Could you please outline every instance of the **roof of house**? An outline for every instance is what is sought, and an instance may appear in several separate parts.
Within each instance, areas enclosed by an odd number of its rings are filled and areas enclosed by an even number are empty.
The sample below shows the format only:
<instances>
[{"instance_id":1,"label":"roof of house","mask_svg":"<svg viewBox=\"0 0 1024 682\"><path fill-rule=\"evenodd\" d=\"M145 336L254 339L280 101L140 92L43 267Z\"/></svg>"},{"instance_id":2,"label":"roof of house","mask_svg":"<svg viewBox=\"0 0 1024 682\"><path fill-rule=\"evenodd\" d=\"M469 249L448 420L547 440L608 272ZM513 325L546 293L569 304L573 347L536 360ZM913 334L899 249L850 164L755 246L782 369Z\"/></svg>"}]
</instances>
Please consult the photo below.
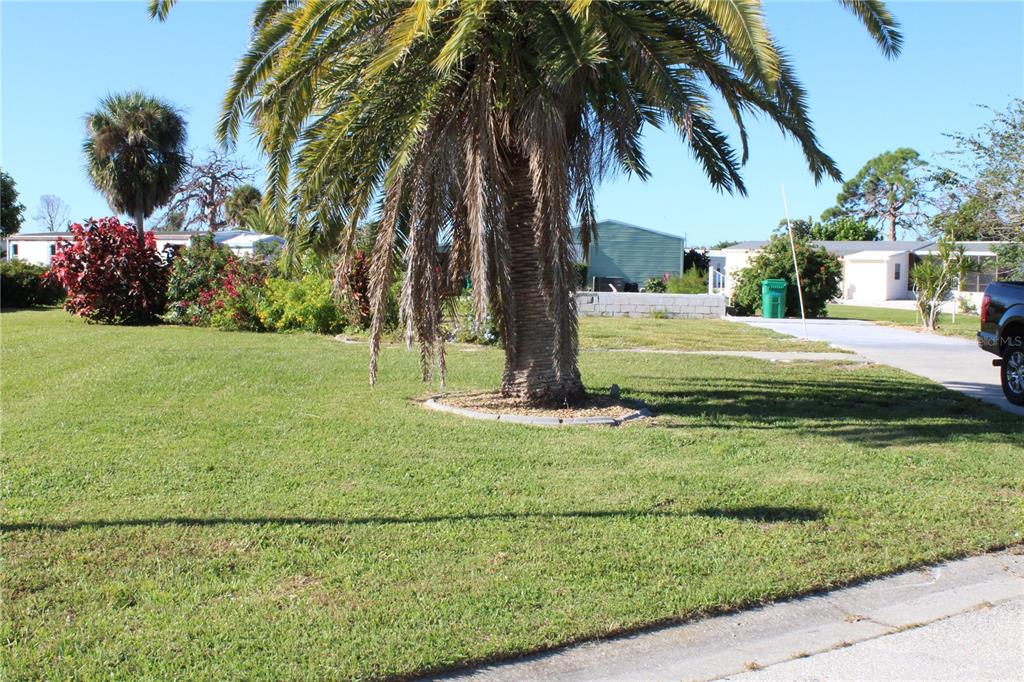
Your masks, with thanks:
<instances>
[{"instance_id":1,"label":"roof of house","mask_svg":"<svg viewBox=\"0 0 1024 682\"><path fill-rule=\"evenodd\" d=\"M749 241L740 242L720 250L724 252L735 251L742 251L759 250L768 244L768 240L755 240Z\"/></svg>"},{"instance_id":2,"label":"roof of house","mask_svg":"<svg viewBox=\"0 0 1024 682\"><path fill-rule=\"evenodd\" d=\"M826 241L819 240L811 242L815 245L823 247L830 253L837 256L845 256L850 254L877 251L877 252L890 251L916 251L931 245L933 241ZM721 250L724 252L760 250L768 244L768 240L757 240L742 242Z\"/></svg>"},{"instance_id":3,"label":"roof of house","mask_svg":"<svg viewBox=\"0 0 1024 682\"><path fill-rule=\"evenodd\" d=\"M272 241L280 245L284 245L286 240L280 236L257 233L247 233L245 234L238 234L220 242L222 244L231 248L249 248L259 243Z\"/></svg>"},{"instance_id":4,"label":"roof of house","mask_svg":"<svg viewBox=\"0 0 1024 682\"><path fill-rule=\"evenodd\" d=\"M829 253L839 256L844 256L856 253L871 252L892 252L915 251L934 243L930 241L814 241L816 245L824 247Z\"/></svg>"},{"instance_id":5,"label":"roof of house","mask_svg":"<svg viewBox=\"0 0 1024 682\"><path fill-rule=\"evenodd\" d=\"M665 232L612 219L597 221L598 231L604 225L612 225L634 229L682 241L683 237ZM577 226L573 228L574 233L578 233L579 228Z\"/></svg>"},{"instance_id":6,"label":"roof of house","mask_svg":"<svg viewBox=\"0 0 1024 682\"><path fill-rule=\"evenodd\" d=\"M9 241L55 241L59 238L68 239L73 239L73 234L69 232L43 232L39 233L19 233L8 237ZM187 239L205 232L153 232L156 238L162 240L168 240L177 237Z\"/></svg>"},{"instance_id":7,"label":"roof of house","mask_svg":"<svg viewBox=\"0 0 1024 682\"><path fill-rule=\"evenodd\" d=\"M958 241L956 244L963 247L966 255L983 256L994 256L996 255L992 248L993 246L1006 242L992 241ZM917 253L929 255L938 253L938 249L934 242L930 242L927 246L917 250Z\"/></svg>"},{"instance_id":8,"label":"roof of house","mask_svg":"<svg viewBox=\"0 0 1024 682\"><path fill-rule=\"evenodd\" d=\"M861 261L865 260L874 261L882 261L890 258L908 253L908 250L866 250L845 254L844 257L850 261Z\"/></svg>"},{"instance_id":9,"label":"roof of house","mask_svg":"<svg viewBox=\"0 0 1024 682\"><path fill-rule=\"evenodd\" d=\"M67 232L42 232L40 233L20 233L9 237L9 241L41 241L46 242L55 241L59 238L72 239L74 234ZM266 238L268 235L253 231L233 229L234 230L218 230L213 233L214 241L219 244L241 237ZM186 241L191 240L193 237L208 234L206 230L198 231L165 231L153 232L156 239L163 241L173 241L177 240Z\"/></svg>"}]
</instances>

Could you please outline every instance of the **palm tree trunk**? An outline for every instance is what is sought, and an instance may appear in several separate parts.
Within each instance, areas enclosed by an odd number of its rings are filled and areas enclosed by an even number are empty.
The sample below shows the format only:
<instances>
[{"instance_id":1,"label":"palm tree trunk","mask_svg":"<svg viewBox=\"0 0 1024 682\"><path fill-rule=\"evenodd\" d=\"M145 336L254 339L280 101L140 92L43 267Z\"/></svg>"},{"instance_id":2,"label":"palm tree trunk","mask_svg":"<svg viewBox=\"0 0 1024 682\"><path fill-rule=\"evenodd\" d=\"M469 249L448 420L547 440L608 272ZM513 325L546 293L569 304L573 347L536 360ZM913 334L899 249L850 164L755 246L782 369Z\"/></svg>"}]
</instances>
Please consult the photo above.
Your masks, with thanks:
<instances>
[{"instance_id":1,"label":"palm tree trunk","mask_svg":"<svg viewBox=\"0 0 1024 682\"><path fill-rule=\"evenodd\" d=\"M135 211L134 219L138 240L140 246L144 244L144 215L142 211Z\"/></svg>"},{"instance_id":2,"label":"palm tree trunk","mask_svg":"<svg viewBox=\"0 0 1024 682\"><path fill-rule=\"evenodd\" d=\"M508 231L510 255L509 267L514 306L513 319L507 322L514 342L511 347L506 346L506 359L502 385L502 395L518 398L534 405L563 406L579 402L585 395L577 365L576 346L562 349L560 358L556 354L556 339L563 324L577 325L575 316L565 320L555 320L550 314L542 287L541 256L536 245L532 223L535 209L531 179L525 159L510 164Z\"/></svg>"},{"instance_id":3,"label":"palm tree trunk","mask_svg":"<svg viewBox=\"0 0 1024 682\"><path fill-rule=\"evenodd\" d=\"M896 241L897 238L896 233L896 215L889 215L889 241Z\"/></svg>"}]
</instances>

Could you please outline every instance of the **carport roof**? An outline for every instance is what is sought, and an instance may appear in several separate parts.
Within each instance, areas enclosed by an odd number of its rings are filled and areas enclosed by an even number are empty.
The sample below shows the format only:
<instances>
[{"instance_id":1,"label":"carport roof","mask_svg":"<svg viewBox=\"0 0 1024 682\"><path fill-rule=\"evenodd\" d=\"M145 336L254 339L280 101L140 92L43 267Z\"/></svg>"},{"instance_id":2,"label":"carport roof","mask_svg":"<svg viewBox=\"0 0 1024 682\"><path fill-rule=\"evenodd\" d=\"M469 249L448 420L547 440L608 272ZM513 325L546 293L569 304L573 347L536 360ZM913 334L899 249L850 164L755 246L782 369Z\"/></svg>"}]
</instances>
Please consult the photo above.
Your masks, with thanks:
<instances>
[{"instance_id":1,"label":"carport roof","mask_svg":"<svg viewBox=\"0 0 1024 682\"><path fill-rule=\"evenodd\" d=\"M895 252L914 251L932 245L933 241L816 241L815 244L823 247L830 253L837 256L844 256L869 252Z\"/></svg>"}]
</instances>

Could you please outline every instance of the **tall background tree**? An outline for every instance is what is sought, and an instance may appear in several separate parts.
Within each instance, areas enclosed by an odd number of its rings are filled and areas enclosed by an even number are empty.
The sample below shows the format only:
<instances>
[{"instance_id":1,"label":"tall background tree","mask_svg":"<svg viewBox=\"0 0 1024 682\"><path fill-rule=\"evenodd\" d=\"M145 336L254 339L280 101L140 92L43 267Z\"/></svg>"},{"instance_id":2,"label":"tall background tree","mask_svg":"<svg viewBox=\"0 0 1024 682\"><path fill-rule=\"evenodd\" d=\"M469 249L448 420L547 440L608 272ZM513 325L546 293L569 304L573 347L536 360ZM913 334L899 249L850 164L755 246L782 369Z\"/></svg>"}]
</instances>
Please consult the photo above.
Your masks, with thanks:
<instances>
[{"instance_id":1,"label":"tall background tree","mask_svg":"<svg viewBox=\"0 0 1024 682\"><path fill-rule=\"evenodd\" d=\"M143 239L145 218L169 201L187 165L185 152L186 122L174 107L144 93L138 91L105 97L97 110L86 117L86 140L83 146L89 179L97 190L104 194L112 210L133 218L140 243Z\"/></svg>"},{"instance_id":2,"label":"tall background tree","mask_svg":"<svg viewBox=\"0 0 1024 682\"><path fill-rule=\"evenodd\" d=\"M231 155L210 149L201 161L191 156L167 206L167 214L179 213L183 216L180 229L206 229L213 231L227 227L231 222L226 212L226 203L232 191L237 187L248 182L253 177L250 169Z\"/></svg>"},{"instance_id":3,"label":"tall background tree","mask_svg":"<svg viewBox=\"0 0 1024 682\"><path fill-rule=\"evenodd\" d=\"M948 186L954 187L962 199L960 206L975 205L968 211L976 216L974 223L978 233L993 238L1017 238L1024 227L1024 99L1013 99L1004 112L985 106L993 118L974 133L954 133L949 135L954 145L952 150L945 155L954 162L942 170L949 175Z\"/></svg>"},{"instance_id":4,"label":"tall background tree","mask_svg":"<svg viewBox=\"0 0 1024 682\"><path fill-rule=\"evenodd\" d=\"M19 196L14 179L5 171L0 170L0 237L9 237L19 232L23 224L25 206L18 201Z\"/></svg>"},{"instance_id":5,"label":"tall background tree","mask_svg":"<svg viewBox=\"0 0 1024 682\"><path fill-rule=\"evenodd\" d=\"M1024 99L1016 98L1002 111L987 107L992 116L991 120L972 133L954 133L949 136L953 142L953 148L943 156L950 161L935 174L937 189L937 210L931 223L935 233L961 240L988 240L1005 242L994 247L998 257L1000 277L1011 279L1024 279Z\"/></svg>"},{"instance_id":6,"label":"tall background tree","mask_svg":"<svg viewBox=\"0 0 1024 682\"><path fill-rule=\"evenodd\" d=\"M783 218L778 221L775 232L782 234L788 233L791 228L794 236L803 239L809 239L815 223L812 216L805 219L801 218L793 218L789 219Z\"/></svg>"},{"instance_id":7,"label":"tall background tree","mask_svg":"<svg viewBox=\"0 0 1024 682\"><path fill-rule=\"evenodd\" d=\"M888 240L896 241L898 230L919 232L924 228L925 216L923 208L924 194L924 170L927 165L915 150L908 148L900 148L893 151L887 151L869 160L857 174L844 184L836 200L836 206L825 211L821 220L826 221L840 217L850 217L883 225L887 228Z\"/></svg>"},{"instance_id":8,"label":"tall background tree","mask_svg":"<svg viewBox=\"0 0 1024 682\"><path fill-rule=\"evenodd\" d=\"M163 231L174 232L183 231L185 216L181 211L166 211L161 217L156 228Z\"/></svg>"},{"instance_id":9,"label":"tall background tree","mask_svg":"<svg viewBox=\"0 0 1024 682\"><path fill-rule=\"evenodd\" d=\"M66 227L68 223L69 211L67 204L58 196L47 194L40 197L40 203L34 218L37 222L51 232L57 231Z\"/></svg>"},{"instance_id":10,"label":"tall background tree","mask_svg":"<svg viewBox=\"0 0 1024 682\"><path fill-rule=\"evenodd\" d=\"M763 113L799 142L814 180L840 177L835 164L820 148L812 128L805 95L784 52L776 45L755 0L618 3L605 1L537 2L470 0L459 2L406 2L262 2L255 11L249 49L241 59L227 97L219 131L224 140L236 139L243 119L251 118L268 159L267 202L279 212L294 210L300 227L339 226L336 241L343 255L351 254L357 226L372 213L379 213L380 227L372 261L371 378L374 382L385 307L391 283L393 234L404 225L409 233L400 306L408 335L419 340L424 378L445 367L440 305L471 275L474 314L481 322L492 308L500 322L505 350L502 393L531 403L566 404L584 395L579 371L572 224L579 223L582 252L587 253L594 228L594 188L609 170L649 176L640 141L647 125L678 131L713 185L727 192L746 192L739 171L748 154L744 114ZM895 22L881 1L841 2L860 19L887 55L897 55L902 41ZM739 131L740 150L734 149L712 114L712 103L720 96ZM164 17L172 0L151 0L152 13ZM452 246L443 264L437 246L442 239Z\"/></svg>"},{"instance_id":11,"label":"tall background tree","mask_svg":"<svg viewBox=\"0 0 1024 682\"><path fill-rule=\"evenodd\" d=\"M795 237L803 239L826 241L876 241L881 239L880 231L866 222L850 216L838 215L824 221L815 221L810 216L806 219L793 219L788 221L784 218L779 221L776 232L787 233L791 226Z\"/></svg>"}]
</instances>

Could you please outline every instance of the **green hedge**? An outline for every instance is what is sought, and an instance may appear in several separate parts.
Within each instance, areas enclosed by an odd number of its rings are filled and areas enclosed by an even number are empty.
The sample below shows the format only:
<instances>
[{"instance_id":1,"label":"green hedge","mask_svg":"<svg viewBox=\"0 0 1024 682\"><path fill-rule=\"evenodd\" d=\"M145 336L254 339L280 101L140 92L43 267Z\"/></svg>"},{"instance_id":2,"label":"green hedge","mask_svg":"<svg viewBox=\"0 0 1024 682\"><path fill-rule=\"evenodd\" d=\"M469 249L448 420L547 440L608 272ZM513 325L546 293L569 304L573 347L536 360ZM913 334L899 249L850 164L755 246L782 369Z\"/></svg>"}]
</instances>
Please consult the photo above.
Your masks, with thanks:
<instances>
[{"instance_id":1,"label":"green hedge","mask_svg":"<svg viewBox=\"0 0 1024 682\"><path fill-rule=\"evenodd\" d=\"M65 295L63 290L58 284L44 282L42 276L47 272L46 268L17 259L0 261L0 308L22 308L55 305L61 302Z\"/></svg>"}]
</instances>

